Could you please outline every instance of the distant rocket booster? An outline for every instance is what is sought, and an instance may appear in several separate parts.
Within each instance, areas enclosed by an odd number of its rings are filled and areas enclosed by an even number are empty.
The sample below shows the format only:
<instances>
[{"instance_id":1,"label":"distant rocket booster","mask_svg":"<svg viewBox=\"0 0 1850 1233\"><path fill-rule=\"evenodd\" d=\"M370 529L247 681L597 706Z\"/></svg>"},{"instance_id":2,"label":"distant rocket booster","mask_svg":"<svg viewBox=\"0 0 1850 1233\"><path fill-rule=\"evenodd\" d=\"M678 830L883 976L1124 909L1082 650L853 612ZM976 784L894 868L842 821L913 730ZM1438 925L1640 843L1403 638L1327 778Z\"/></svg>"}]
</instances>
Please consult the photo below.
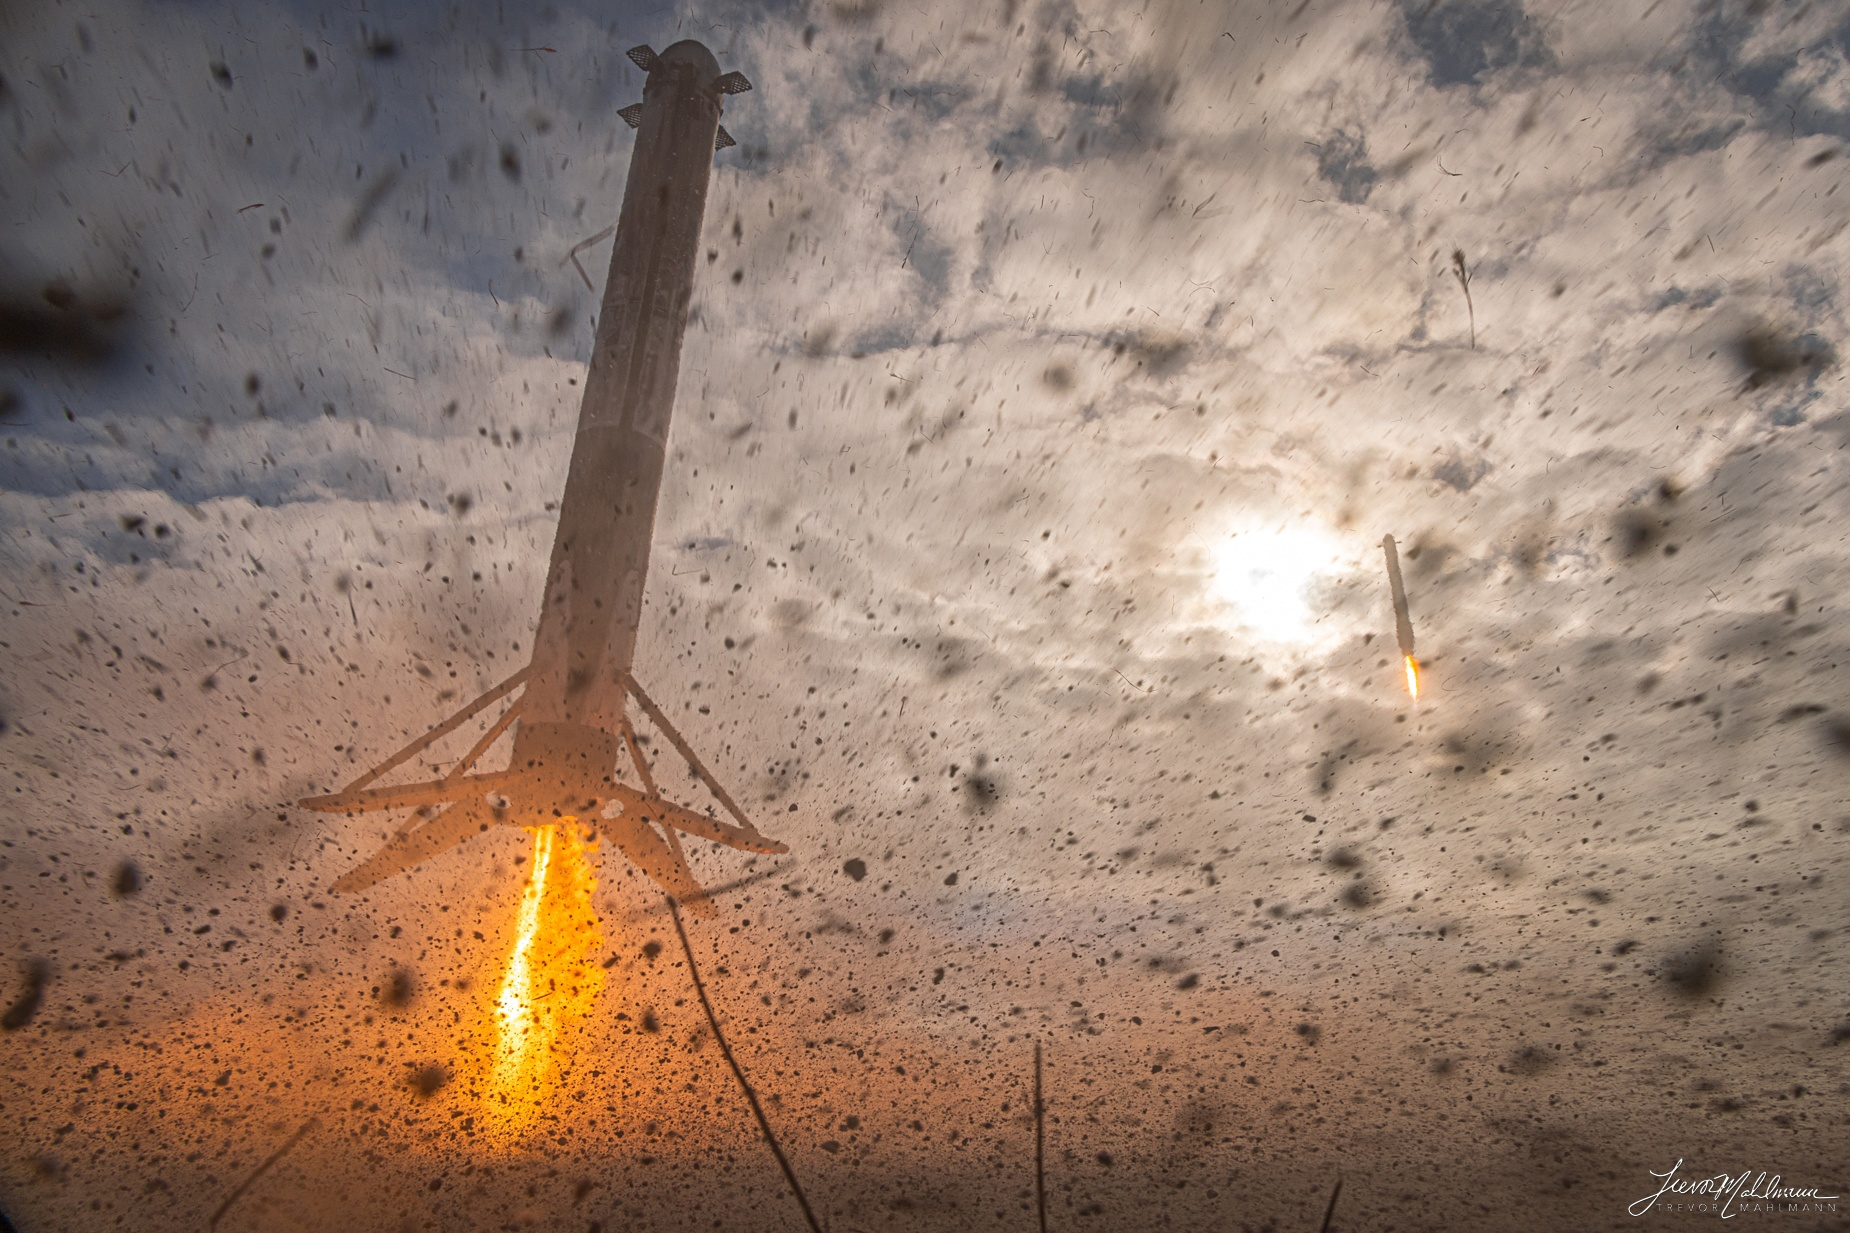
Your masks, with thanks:
<instances>
[{"instance_id":1,"label":"distant rocket booster","mask_svg":"<svg viewBox=\"0 0 1850 1233\"><path fill-rule=\"evenodd\" d=\"M1392 535L1385 535L1382 541L1392 598L1398 647L1403 657L1410 695L1417 700L1418 694L1418 662L1415 656L1415 640L1410 618L1408 602L1399 563L1396 543Z\"/></svg>"}]
</instances>

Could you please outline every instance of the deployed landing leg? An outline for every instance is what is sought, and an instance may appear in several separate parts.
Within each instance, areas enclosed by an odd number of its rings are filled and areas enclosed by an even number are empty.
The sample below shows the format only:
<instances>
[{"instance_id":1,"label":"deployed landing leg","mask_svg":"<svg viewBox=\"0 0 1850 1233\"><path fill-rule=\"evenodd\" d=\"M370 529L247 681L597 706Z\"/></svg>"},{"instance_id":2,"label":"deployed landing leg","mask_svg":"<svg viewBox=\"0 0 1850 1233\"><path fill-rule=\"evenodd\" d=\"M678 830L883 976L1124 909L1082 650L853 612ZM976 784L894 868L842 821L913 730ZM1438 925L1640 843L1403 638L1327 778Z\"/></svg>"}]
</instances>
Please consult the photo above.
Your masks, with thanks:
<instances>
[{"instance_id":1,"label":"deployed landing leg","mask_svg":"<svg viewBox=\"0 0 1850 1233\"><path fill-rule=\"evenodd\" d=\"M662 798L633 727L621 710L611 717L643 788L639 790L615 779L616 740L603 729L563 724L542 725L541 755L501 771L471 774L472 767L521 716L523 699L516 698L442 779L382 787L375 782L525 683L529 671L524 668L336 793L306 798L299 803L309 809L353 815L400 808L417 808L425 820L402 825L378 852L333 882L335 893L358 892L462 843L494 825L546 825L570 815L593 826L651 878L696 915L709 916L714 909L689 868L678 837L681 831L736 849L771 854L788 851L785 845L762 836L702 763L664 713L627 673L621 682L624 697L633 698L738 824L723 822Z\"/></svg>"}]
</instances>

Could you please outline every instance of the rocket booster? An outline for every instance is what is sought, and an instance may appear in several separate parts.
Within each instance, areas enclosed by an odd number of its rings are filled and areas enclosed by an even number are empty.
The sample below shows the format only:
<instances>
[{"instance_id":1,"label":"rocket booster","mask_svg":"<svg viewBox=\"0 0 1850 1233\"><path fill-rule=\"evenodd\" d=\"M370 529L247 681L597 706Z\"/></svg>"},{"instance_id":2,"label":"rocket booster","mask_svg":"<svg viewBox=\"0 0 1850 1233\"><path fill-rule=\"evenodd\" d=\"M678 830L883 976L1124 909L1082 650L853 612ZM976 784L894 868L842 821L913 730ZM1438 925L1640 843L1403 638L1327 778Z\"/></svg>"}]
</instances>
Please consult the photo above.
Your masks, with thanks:
<instances>
[{"instance_id":1,"label":"rocket booster","mask_svg":"<svg viewBox=\"0 0 1850 1233\"><path fill-rule=\"evenodd\" d=\"M722 74L710 51L697 42L683 40L659 54L639 47L629 55L647 74L643 102L618 114L638 129L581 408L526 694L521 737L545 723L597 725L601 702L621 695L621 683L632 667L684 335L714 150L733 143L720 124L722 96L750 87L739 73Z\"/></svg>"},{"instance_id":2,"label":"rocket booster","mask_svg":"<svg viewBox=\"0 0 1850 1233\"><path fill-rule=\"evenodd\" d=\"M353 814L416 807L428 820L404 826L379 851L330 885L337 894L363 890L498 825L548 826L570 817L588 823L675 898L697 914L714 910L686 864L677 831L754 853L782 853L788 848L759 834L631 675L713 153L736 143L720 124L723 98L752 88L740 72L722 72L708 48L687 39L661 53L639 46L626 54L647 75L643 101L617 111L637 132L596 332L530 665L335 794L305 798L306 809ZM738 824L725 822L661 798L625 708L634 699ZM453 769L440 780L380 787L377 781L515 690L524 689ZM512 727L513 742L507 770L469 775L469 769ZM618 780L615 767L626 754L642 784L635 788Z\"/></svg>"}]
</instances>

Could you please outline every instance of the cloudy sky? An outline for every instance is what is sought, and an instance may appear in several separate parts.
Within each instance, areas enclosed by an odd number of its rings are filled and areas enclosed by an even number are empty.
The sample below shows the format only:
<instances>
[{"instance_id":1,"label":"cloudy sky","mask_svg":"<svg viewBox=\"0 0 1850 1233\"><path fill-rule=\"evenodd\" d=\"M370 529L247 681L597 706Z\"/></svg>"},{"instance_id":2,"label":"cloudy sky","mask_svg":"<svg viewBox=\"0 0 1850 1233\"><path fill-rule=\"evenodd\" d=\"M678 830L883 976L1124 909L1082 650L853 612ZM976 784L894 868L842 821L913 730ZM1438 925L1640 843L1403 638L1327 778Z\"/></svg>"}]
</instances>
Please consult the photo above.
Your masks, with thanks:
<instances>
[{"instance_id":1,"label":"cloudy sky","mask_svg":"<svg viewBox=\"0 0 1850 1233\"><path fill-rule=\"evenodd\" d=\"M583 1079L542 1136L476 1137L462 1054L507 956L530 838L496 833L358 898L326 893L391 824L298 811L525 663L610 246L574 247L616 222L642 82L625 50L696 37L757 87L728 101L685 351L637 673L787 857L692 854L710 884L760 875L692 930L715 1005L816 1210L838 1228L1033 1228L1032 1042L1044 1048L1048 1222L1061 1228L1314 1227L1342 1176L1335 1227L1615 1227L1679 1157L1687 1174L1763 1169L1831 1194L1845 1186L1850 727L1843 264L1850 251L1850 18L1839 4L1768 2L868 3L779 6L23 4L0 16L0 751L12 791L0 825L5 1070L0 1205L20 1228L86 1227L221 1228L805 1227L710 1038L658 894L605 851L596 896L609 975L579 1047ZM1426 683L1417 706L1405 694L1378 543L1399 539Z\"/></svg>"}]
</instances>

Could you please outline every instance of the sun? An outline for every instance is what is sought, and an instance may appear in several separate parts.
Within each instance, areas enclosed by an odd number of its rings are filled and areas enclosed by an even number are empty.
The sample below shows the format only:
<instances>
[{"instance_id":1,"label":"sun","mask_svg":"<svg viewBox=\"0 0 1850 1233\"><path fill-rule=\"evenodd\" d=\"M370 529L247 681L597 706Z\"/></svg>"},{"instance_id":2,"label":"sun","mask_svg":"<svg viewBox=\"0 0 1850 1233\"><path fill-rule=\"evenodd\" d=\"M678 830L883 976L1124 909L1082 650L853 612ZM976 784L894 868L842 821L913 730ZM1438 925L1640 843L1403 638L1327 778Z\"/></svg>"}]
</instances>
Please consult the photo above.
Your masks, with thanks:
<instances>
[{"instance_id":1,"label":"sun","mask_svg":"<svg viewBox=\"0 0 1850 1233\"><path fill-rule=\"evenodd\" d=\"M1338 538L1314 526L1247 527L1230 533L1210 545L1210 595L1230 609L1234 624L1269 642L1290 646L1306 646L1321 640L1326 631L1318 627L1319 614L1312 606L1311 591L1320 580L1341 572L1346 554Z\"/></svg>"}]
</instances>

